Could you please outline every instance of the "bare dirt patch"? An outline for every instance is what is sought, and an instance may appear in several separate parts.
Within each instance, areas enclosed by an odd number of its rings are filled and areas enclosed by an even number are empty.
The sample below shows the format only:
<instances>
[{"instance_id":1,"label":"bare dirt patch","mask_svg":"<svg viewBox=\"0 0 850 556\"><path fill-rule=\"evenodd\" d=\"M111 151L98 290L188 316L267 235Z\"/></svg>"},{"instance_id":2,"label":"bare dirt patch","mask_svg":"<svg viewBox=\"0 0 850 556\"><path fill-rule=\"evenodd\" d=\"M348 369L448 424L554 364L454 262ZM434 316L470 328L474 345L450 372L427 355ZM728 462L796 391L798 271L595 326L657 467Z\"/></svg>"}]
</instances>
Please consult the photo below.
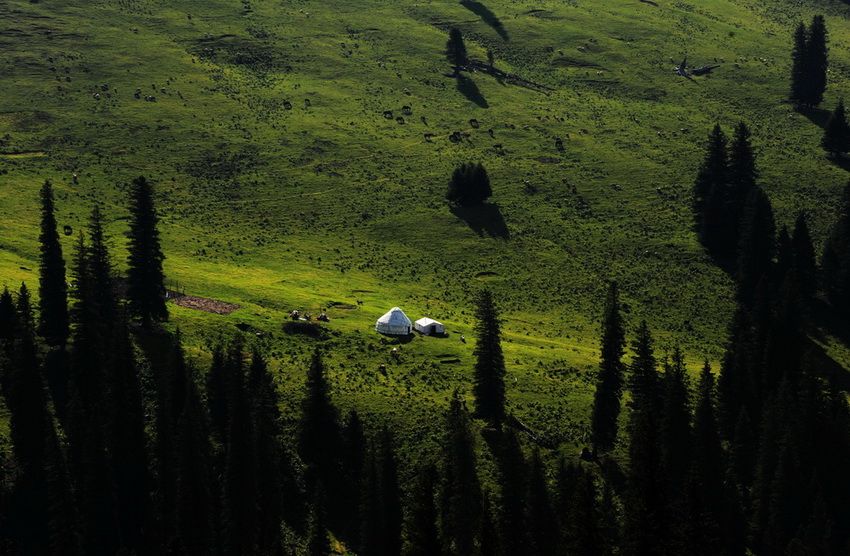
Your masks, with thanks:
<instances>
[{"instance_id":1,"label":"bare dirt patch","mask_svg":"<svg viewBox=\"0 0 850 556\"><path fill-rule=\"evenodd\" d=\"M227 315L242 307L239 305L213 299L196 296L179 294L175 292L169 291L169 299L176 305L185 308L198 310L221 315Z\"/></svg>"}]
</instances>

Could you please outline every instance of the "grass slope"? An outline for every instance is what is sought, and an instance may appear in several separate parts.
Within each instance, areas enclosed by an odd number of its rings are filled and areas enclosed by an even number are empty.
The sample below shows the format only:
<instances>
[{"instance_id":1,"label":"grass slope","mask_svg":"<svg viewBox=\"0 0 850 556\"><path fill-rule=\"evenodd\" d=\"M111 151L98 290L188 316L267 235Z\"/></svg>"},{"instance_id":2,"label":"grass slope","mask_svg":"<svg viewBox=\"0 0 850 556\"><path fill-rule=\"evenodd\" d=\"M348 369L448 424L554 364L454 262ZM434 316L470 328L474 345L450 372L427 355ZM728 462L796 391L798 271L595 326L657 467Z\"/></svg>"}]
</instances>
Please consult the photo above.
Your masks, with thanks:
<instances>
[{"instance_id":1,"label":"grass slope","mask_svg":"<svg viewBox=\"0 0 850 556\"><path fill-rule=\"evenodd\" d=\"M660 353L679 342L694 363L705 357L717 361L731 310L731 281L703 254L690 227L689 192L708 130L718 120L728 130L741 119L752 126L762 183L773 199L779 224L790 224L799 210L809 211L817 241L827 233L846 171L827 162L818 146L826 112L803 117L786 104L791 29L797 21L825 11L831 40L831 73L825 109L848 91L848 8L845 4L712 0L701 2L510 1L461 4L447 1L100 0L10 0L0 5L0 69L7 84L0 97L0 284L36 281L37 189L46 177L55 182L60 226L81 230L94 203L105 203L116 259L124 259L125 183L142 173L157 187L169 281L190 293L239 303L243 308L225 317L173 307L173 318L200 353L240 322L258 331L277 362L291 410L299 394L307 353L315 341L281 332L284 315L295 306L315 313L330 305L330 366L341 404L404 421L413 436L427 435L421 416L438 411L452 388L470 381L472 354L472 296L482 286L492 287L504 311L510 404L517 415L548 434L579 443L584 435L596 361L600 307L609 278L619 281L631 328L645 318L659 337ZM402 357L384 376L375 370L389 355L372 330L376 317L398 304L414 319L424 314L444 321L452 334L447 339L417 338L401 347ZM441 198L453 167L468 160L481 160L489 171L495 194L489 207L472 213L452 211ZM491 51L497 67L553 89L548 95L477 73L453 80L442 53L450 25L462 29L472 58L484 61ZM692 64L720 63L712 74L689 82L670 71L686 55ZM844 363L847 350L826 339L830 355Z\"/></svg>"}]
</instances>

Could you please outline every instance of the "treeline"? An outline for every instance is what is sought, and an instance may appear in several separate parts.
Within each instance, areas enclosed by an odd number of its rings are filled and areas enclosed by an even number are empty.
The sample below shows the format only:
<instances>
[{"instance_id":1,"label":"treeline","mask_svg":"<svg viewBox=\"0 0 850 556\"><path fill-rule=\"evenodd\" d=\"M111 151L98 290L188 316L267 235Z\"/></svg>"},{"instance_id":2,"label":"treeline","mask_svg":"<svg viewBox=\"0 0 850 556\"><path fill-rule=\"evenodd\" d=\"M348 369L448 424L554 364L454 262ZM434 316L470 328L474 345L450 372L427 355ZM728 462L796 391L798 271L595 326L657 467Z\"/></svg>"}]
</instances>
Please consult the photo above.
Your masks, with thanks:
<instances>
[{"instance_id":1,"label":"treeline","mask_svg":"<svg viewBox=\"0 0 850 556\"><path fill-rule=\"evenodd\" d=\"M847 530L850 513L842 501L849 493L844 471L850 452L846 394L841 384L847 373L824 355L809 337L823 322L843 321L850 304L850 183L844 190L838 214L818 262L805 214L799 214L791 231L784 226L777 232L770 200L757 184L757 172L744 123L737 126L730 147L719 125L712 130L705 158L694 185L694 212L701 242L736 278L738 306L733 319L718 384L718 422L725 463L721 470L728 490L747 526L746 546L757 554L837 554L849 551Z\"/></svg>"},{"instance_id":2,"label":"treeline","mask_svg":"<svg viewBox=\"0 0 850 556\"><path fill-rule=\"evenodd\" d=\"M601 360L591 418L592 447L576 457L542 443L513 417L507 404L499 315L493 296L485 290L478 299L472 413L460 393L454 392L437 427L442 438L438 450L405 468L392 430L382 422L364 422L354 410L343 417L334 402L320 349L307 365L298 421L284 428L275 381L262 354L239 339L215 349L208 369L198 369L184 355L180 336L162 331L161 253L149 185L138 179L134 190L145 202L131 202L131 246L144 236L141 259L160 266L131 290L114 270L100 211L96 209L70 260L71 286L67 292L49 184L42 190L40 309L36 316L26 287L0 295L0 384L9 414L9 446L0 459L0 552L14 554L310 554L488 556L570 554L588 555L844 554L850 549L850 486L843 476L850 460L850 411L837 374L826 372L808 335L816 292L823 289L835 303L850 303L850 266L850 188L824 256L820 283L804 219L776 236L768 199L747 202L742 218L752 228L738 232L738 244L776 245L765 254L754 248L739 252L739 300L718 378L707 363L693 382L679 350L659 361L647 323L637 326L626 362L627 324L622 316L616 284L611 285L604 310ZM743 252L759 257L756 263L740 261Z\"/></svg>"}]
</instances>

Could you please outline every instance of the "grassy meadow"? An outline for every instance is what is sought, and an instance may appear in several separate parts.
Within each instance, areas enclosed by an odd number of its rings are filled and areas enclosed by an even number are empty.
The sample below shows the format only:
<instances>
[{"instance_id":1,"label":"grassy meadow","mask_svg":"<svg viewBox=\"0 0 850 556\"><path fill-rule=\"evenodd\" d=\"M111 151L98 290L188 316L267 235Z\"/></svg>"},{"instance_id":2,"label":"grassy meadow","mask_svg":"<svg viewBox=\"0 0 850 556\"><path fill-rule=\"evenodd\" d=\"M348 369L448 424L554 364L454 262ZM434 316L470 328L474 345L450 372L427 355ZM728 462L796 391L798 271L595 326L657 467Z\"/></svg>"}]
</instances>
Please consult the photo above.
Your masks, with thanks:
<instances>
[{"instance_id":1,"label":"grassy meadow","mask_svg":"<svg viewBox=\"0 0 850 556\"><path fill-rule=\"evenodd\" d=\"M791 224L799 211L807 211L817 244L827 235L847 174L820 150L821 126L838 99L850 93L850 7L837 0L825 3L756 0L648 1L560 0L483 2L371 0L171 0L8 0L0 5L0 70L5 85L0 92L0 285L37 284L38 189L46 178L55 183L59 225L71 227L63 245L67 257L94 204L104 204L116 264L123 266L126 183L143 173L156 189L169 287L242 306L227 316L171 306L171 324L181 329L201 364L217 341L245 329L271 354L289 416L295 413L309 353L318 342L326 346L338 405L397 422L403 436L418 443L433 435L423 416L439 414L454 387L468 390L472 370L474 292L491 287L502 310L510 411L546 436L575 445L584 442L597 360L599 321L608 280L618 280L630 331L646 318L658 341L658 356L681 344L694 370L706 357L717 365L732 309L732 280L705 255L691 228L690 191L708 132L717 121L729 132L740 119L751 125L762 183L774 204L778 226ZM787 102L792 27L824 12L830 35L830 79L822 112L800 115ZM475 210L452 209L442 197L453 168L466 160L483 162L495 191L489 205ZM454 80L442 51L451 25L462 29L471 58L484 61L491 52L496 67L547 87L537 91L474 72ZM395 339L383 344L373 322L395 305L413 320L426 315L446 323L448 338L416 338L399 345L400 361L389 360ZM332 320L319 337L286 332L282 325L295 307L316 315L325 307ZM720 64L710 75L687 80L671 72L686 55L692 65ZM821 340L829 354L844 365L850 353L827 335Z\"/></svg>"}]
</instances>

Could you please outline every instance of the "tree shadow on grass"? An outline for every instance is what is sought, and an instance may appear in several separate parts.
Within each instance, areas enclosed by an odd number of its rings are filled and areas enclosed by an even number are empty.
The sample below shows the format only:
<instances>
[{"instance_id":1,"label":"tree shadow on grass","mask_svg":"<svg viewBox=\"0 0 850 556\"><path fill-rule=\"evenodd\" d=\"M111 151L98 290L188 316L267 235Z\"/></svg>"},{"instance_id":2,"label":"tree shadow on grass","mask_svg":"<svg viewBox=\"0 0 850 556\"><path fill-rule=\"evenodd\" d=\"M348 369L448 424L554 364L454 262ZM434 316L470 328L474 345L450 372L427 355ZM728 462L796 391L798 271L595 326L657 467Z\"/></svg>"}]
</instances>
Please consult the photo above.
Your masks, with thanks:
<instances>
[{"instance_id":1,"label":"tree shadow on grass","mask_svg":"<svg viewBox=\"0 0 850 556\"><path fill-rule=\"evenodd\" d=\"M379 333L382 337L380 342L385 345L401 345L410 343L416 336L412 333L404 335L398 335Z\"/></svg>"},{"instance_id":2,"label":"tree shadow on grass","mask_svg":"<svg viewBox=\"0 0 850 556\"><path fill-rule=\"evenodd\" d=\"M452 207L451 212L466 223L469 227L481 237L487 235L494 238L507 240L510 239L510 233L497 203L486 203L481 205L469 207Z\"/></svg>"},{"instance_id":3,"label":"tree shadow on grass","mask_svg":"<svg viewBox=\"0 0 850 556\"><path fill-rule=\"evenodd\" d=\"M850 158L845 156L837 155L839 156L831 155L827 155L827 159L833 164L838 167L850 173Z\"/></svg>"},{"instance_id":4,"label":"tree shadow on grass","mask_svg":"<svg viewBox=\"0 0 850 556\"><path fill-rule=\"evenodd\" d=\"M489 105L477 86L473 80L460 74L457 78L457 90L462 94L470 101L482 108L488 108Z\"/></svg>"},{"instance_id":5,"label":"tree shadow on grass","mask_svg":"<svg viewBox=\"0 0 850 556\"><path fill-rule=\"evenodd\" d=\"M796 111L807 118L813 123L823 129L826 125L831 115L831 111L819 108L798 108Z\"/></svg>"},{"instance_id":6,"label":"tree shadow on grass","mask_svg":"<svg viewBox=\"0 0 850 556\"><path fill-rule=\"evenodd\" d=\"M494 13L482 3L473 1L462 1L461 5L468 9L481 18L483 22L495 30L503 40L507 42L509 40L508 35L502 23Z\"/></svg>"},{"instance_id":7,"label":"tree shadow on grass","mask_svg":"<svg viewBox=\"0 0 850 556\"><path fill-rule=\"evenodd\" d=\"M814 374L828 382L834 381L835 386L843 392L850 392L850 374L841 364L836 361L819 345L809 340L806 347L808 356L813 363L812 367ZM847 346L846 338L841 341Z\"/></svg>"}]
</instances>

